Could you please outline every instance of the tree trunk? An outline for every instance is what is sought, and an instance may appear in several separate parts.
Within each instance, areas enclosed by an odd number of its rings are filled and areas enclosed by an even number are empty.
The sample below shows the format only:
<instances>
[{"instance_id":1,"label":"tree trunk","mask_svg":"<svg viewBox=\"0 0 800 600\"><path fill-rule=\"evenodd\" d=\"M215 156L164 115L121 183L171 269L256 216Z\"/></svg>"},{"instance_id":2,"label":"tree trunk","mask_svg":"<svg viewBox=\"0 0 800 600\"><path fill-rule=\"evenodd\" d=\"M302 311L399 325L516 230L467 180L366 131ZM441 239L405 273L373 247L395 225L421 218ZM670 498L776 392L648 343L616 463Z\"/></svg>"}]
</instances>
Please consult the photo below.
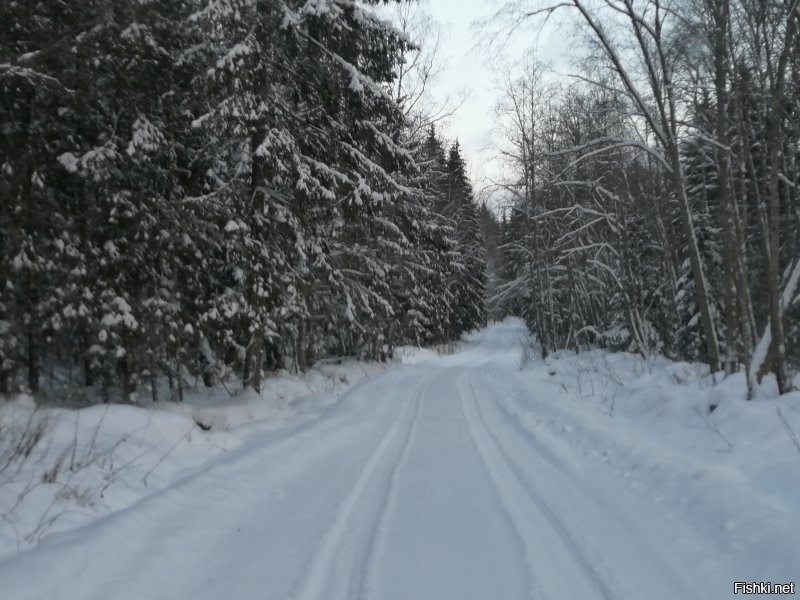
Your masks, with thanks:
<instances>
[{"instance_id":1,"label":"tree trunk","mask_svg":"<svg viewBox=\"0 0 800 600\"><path fill-rule=\"evenodd\" d=\"M800 6L796 0L789 7L783 46L776 66L770 111L767 123L767 145L769 152L768 223L769 228L768 285L773 364L779 392L784 393L787 389L786 356L781 289L780 249L781 215L780 178L784 170L784 139L783 130L785 87L785 75L792 45L796 42Z\"/></svg>"},{"instance_id":2,"label":"tree trunk","mask_svg":"<svg viewBox=\"0 0 800 600\"><path fill-rule=\"evenodd\" d=\"M719 348L716 329L711 312L704 267L694 227L694 221L684 183L684 179L677 147L672 150L671 160L673 188L677 195L686 235L692 273L695 284L696 298L700 314L707 354L706 358L713 372L719 370L720 362Z\"/></svg>"},{"instance_id":3,"label":"tree trunk","mask_svg":"<svg viewBox=\"0 0 800 600\"><path fill-rule=\"evenodd\" d=\"M39 391L39 373L40 371L38 342L33 328L29 324L28 329L27 365L28 369L28 387L31 393L35 393Z\"/></svg>"},{"instance_id":4,"label":"tree trunk","mask_svg":"<svg viewBox=\"0 0 800 600\"><path fill-rule=\"evenodd\" d=\"M773 96L772 113L769 120L767 141L769 149L769 159L770 171L768 203L769 243L770 250L767 270L770 324L772 343L771 355L779 393L786 391L785 343L781 302L780 238L781 228L780 184L779 178L783 165L782 157L783 141L782 128L778 116L782 110L782 100L777 94Z\"/></svg>"},{"instance_id":5,"label":"tree trunk","mask_svg":"<svg viewBox=\"0 0 800 600\"><path fill-rule=\"evenodd\" d=\"M737 290L741 260L736 232L732 190L730 161L729 108L728 89L727 44L729 0L709 0L709 7L713 20L712 31L712 48L714 63L714 80L716 100L716 135L718 143L716 150L716 160L721 222L723 292L726 344L726 354L723 367L727 373L735 372L737 364L747 364L749 357L744 356L744 343L740 315L739 296Z\"/></svg>"}]
</instances>

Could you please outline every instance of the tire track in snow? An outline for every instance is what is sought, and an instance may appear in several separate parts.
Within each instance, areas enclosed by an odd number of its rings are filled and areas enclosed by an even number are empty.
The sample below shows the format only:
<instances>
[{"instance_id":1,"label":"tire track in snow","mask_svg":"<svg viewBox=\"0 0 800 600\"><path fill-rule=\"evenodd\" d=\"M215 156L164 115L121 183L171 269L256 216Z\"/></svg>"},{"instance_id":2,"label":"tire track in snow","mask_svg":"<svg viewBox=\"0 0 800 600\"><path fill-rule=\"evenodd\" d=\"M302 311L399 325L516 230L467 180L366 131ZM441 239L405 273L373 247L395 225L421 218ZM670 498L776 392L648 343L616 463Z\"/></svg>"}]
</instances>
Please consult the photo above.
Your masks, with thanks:
<instances>
[{"instance_id":1,"label":"tire track in snow","mask_svg":"<svg viewBox=\"0 0 800 600\"><path fill-rule=\"evenodd\" d=\"M377 521L377 526L371 530L375 533L370 541L370 548L375 550L369 554L365 563L365 572L359 594L351 596L348 600L361 600L370 598L375 584L376 572L376 567L383 557L389 526L388 515L394 511L397 485L408 459L409 451L416 437L416 425L420 416L422 399L430 386L430 381L421 387L417 399L414 416L401 452L392 471Z\"/></svg>"},{"instance_id":2,"label":"tire track in snow","mask_svg":"<svg viewBox=\"0 0 800 600\"><path fill-rule=\"evenodd\" d=\"M459 399L459 406L472 442L480 459L481 465L488 478L492 483L496 497L506 520L528 562L528 567L525 575L528 589L528 597L532 600L544 600L546 595L541 582L537 579L531 566L535 553L530 541L526 537L520 511L522 508L514 500L504 493L504 488L508 489L498 479L498 475L490 466L483 448L476 438L473 424L465 409L463 394L459 384L465 373L463 373L456 379L456 389Z\"/></svg>"},{"instance_id":3,"label":"tire track in snow","mask_svg":"<svg viewBox=\"0 0 800 600\"><path fill-rule=\"evenodd\" d=\"M696 585L692 587L685 584L685 574L698 564L690 559L679 565L675 561L676 553L667 553L663 546L664 538L679 531L680 537L691 541L690 547L694 555L703 554L712 555L715 551L706 545L704 538L670 513L660 510L653 516L653 503L637 496L621 482L612 498L607 491L609 485L589 485L587 480L596 480L596 471L584 475L568 460L554 452L553 448L539 439L532 429L520 421L520 415L492 396L491 404L503 420L527 446L535 451L530 455L537 458L549 472L577 492L573 497L592 499L585 507L603 515L602 525L617 535L623 535L628 542L635 541L635 551L627 550L630 556L638 559L640 565L658 566L650 572L651 581L660 581L659 589L664 590L672 588L681 598L706 598L715 592L710 588L703 592ZM661 535L652 533L652 525L658 522ZM646 564L640 559L645 555L651 559ZM491 372L490 377L501 379L499 374ZM582 513L589 514L589 510L584 509ZM614 470L612 477L619 474ZM706 548L701 553L698 548Z\"/></svg>"},{"instance_id":4,"label":"tire track in snow","mask_svg":"<svg viewBox=\"0 0 800 600\"><path fill-rule=\"evenodd\" d=\"M480 411L472 382L467 370L458 377L457 387L462 409L470 433L488 473L515 528L523 542L528 561L529 577L535 583L531 590L532 598L570 598L614 600L619 590L612 588L586 556L574 538L521 474L515 460L505 452L487 425ZM461 384L465 378L469 380L467 394ZM565 569L566 564L574 564L578 569ZM466 401L467 396L471 397L471 402Z\"/></svg>"},{"instance_id":5,"label":"tire track in snow","mask_svg":"<svg viewBox=\"0 0 800 600\"><path fill-rule=\"evenodd\" d=\"M296 591L290 596L295 600L354 600L362 597L368 574L367 566L375 543L377 530L389 501L398 468L407 450L419 417L422 397L428 384L423 384L409 394L401 417L381 439L366 464L352 490L343 503L333 523L325 534L300 578Z\"/></svg>"},{"instance_id":6,"label":"tire track in snow","mask_svg":"<svg viewBox=\"0 0 800 600\"><path fill-rule=\"evenodd\" d=\"M598 580L605 579L593 565L600 559L599 552L590 558L586 543L579 539L574 529L567 526L554 508L554 502L545 498L538 488L533 472L522 465L529 465L531 458L538 460L536 472L546 477L548 484L558 483L558 494L551 492L550 496L567 497L580 500L582 504L580 513L584 515L594 514L593 526L600 526L606 529L609 535L625 540L626 544L634 541L634 547L622 548L630 559L624 561L626 569L647 565L652 567L649 589L656 590L659 597L701 598L705 595L687 585L680 569L673 567L671 559L651 540L645 538L644 528L634 526L630 518L639 519L639 514L634 510L623 513L611 499L586 485L573 466L546 446L505 407L492 397L490 402L509 429L513 431L531 451L524 461L514 460L507 446L508 442L501 443L499 435L491 430L486 422L485 411L480 408L475 390L474 380L470 377L470 387L477 413L484 428L493 439L497 448L528 493L531 499L544 513L564 538L591 568ZM637 598L641 596L642 591L625 590L616 584L613 591L626 597ZM607 555L603 553L604 570L609 572L611 566ZM646 519L641 519L641 526L647 526ZM621 490L620 499L624 496Z\"/></svg>"},{"instance_id":7,"label":"tire track in snow","mask_svg":"<svg viewBox=\"0 0 800 600\"><path fill-rule=\"evenodd\" d=\"M210 535L259 529L258 520L266 500L283 487L301 479L301 475L333 455L341 453L354 443L368 438L372 445L382 432L370 433L372 422L400 412L409 392L394 394L396 383L408 381L408 375L388 373L376 379L365 379L348 390L338 402L322 410L320 416L282 430L268 431L247 437L241 446L222 454L161 490L126 508L73 531L55 535L48 542L0 569L3 593L8 588L14 600L63 597L62 581L71 581L71 587L65 597L83 600L112 598L119 599L221 597L217 594L210 595L206 577L194 577L212 564L217 571L237 570L237 560L221 560L217 542L210 543ZM29 572L48 571L48 578L30 578ZM163 587L156 592L149 587L152 581L161 579ZM242 568L244 577L259 573L258 569ZM287 574L286 590L292 589L291 575ZM369 401L370 395L384 395L379 401ZM390 410L396 396L396 410ZM279 596L289 598L287 590ZM355 411L361 419L352 418ZM251 430L259 432L256 423ZM135 584L130 575L136 574ZM254 481L254 473L261 475Z\"/></svg>"}]
</instances>

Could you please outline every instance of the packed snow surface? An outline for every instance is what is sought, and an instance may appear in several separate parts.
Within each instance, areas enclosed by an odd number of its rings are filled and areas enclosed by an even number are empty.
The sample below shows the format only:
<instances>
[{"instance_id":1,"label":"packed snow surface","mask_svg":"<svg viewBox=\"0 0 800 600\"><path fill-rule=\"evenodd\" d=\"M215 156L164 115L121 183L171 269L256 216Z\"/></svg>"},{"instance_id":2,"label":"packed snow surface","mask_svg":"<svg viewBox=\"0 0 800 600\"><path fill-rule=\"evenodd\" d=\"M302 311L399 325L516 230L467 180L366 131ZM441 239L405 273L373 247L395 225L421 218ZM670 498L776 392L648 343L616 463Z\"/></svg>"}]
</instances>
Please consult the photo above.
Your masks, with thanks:
<instances>
[{"instance_id":1,"label":"packed snow surface","mask_svg":"<svg viewBox=\"0 0 800 600\"><path fill-rule=\"evenodd\" d=\"M42 536L38 544L0 561L0 596L14 600L37 599L472 600L733 599L734 581L786 583L800 580L800 449L794 445L800 428L800 393L745 401L742 378L714 379L701 366L601 352L534 357L535 347L520 321L510 320L476 333L453 355L405 350L403 363L361 380L336 398L287 402L283 410L228 424L222 408L206 408L211 432L196 431L195 461L178 470L172 456L188 457L186 447L160 459L160 488L89 524ZM162 411L153 422L179 430L186 416ZM139 409L122 407L136 430L145 427ZM103 408L94 407L85 418L101 419Z\"/></svg>"}]
</instances>

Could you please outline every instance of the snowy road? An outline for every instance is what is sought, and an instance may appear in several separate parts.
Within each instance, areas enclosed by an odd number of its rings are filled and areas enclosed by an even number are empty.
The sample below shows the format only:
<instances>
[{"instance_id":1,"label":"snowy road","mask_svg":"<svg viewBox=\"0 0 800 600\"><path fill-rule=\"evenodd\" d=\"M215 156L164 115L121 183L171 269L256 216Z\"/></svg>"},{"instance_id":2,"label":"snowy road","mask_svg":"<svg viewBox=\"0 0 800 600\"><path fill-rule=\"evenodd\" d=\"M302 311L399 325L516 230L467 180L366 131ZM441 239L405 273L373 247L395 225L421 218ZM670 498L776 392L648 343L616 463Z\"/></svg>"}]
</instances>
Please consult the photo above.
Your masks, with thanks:
<instances>
[{"instance_id":1,"label":"snowy road","mask_svg":"<svg viewBox=\"0 0 800 600\"><path fill-rule=\"evenodd\" d=\"M497 331L472 351L415 365L407 365L356 386L320 418L291 430L254 435L250 443L218 459L206 469L127 509L74 532L53 536L32 551L0 564L0 596L13 600L37 599L413 600L474 600L713 599L730 597L733 573L720 563L717 547L664 503L655 503L612 465L590 460L566 439L542 430L518 414L517 402L525 393L509 354L517 344L518 331Z\"/></svg>"}]
</instances>

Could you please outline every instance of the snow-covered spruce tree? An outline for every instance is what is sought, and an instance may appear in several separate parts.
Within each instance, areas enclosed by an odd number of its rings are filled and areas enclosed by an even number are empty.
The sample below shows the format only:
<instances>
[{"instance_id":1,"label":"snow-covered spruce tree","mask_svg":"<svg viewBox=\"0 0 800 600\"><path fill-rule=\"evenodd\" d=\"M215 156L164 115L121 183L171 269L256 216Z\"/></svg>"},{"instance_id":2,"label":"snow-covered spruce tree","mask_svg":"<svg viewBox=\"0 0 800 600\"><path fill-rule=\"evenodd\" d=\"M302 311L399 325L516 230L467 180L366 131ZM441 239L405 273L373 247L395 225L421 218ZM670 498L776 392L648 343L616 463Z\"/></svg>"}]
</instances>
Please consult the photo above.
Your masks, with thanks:
<instances>
[{"instance_id":1,"label":"snow-covered spruce tree","mask_svg":"<svg viewBox=\"0 0 800 600\"><path fill-rule=\"evenodd\" d=\"M413 157L404 137L406 122L404 114L386 89L394 76L405 42L402 36L369 13L343 2L338 8L341 25L325 18L326 34L320 37L327 49L314 64L319 80L332 79L327 86L332 97L320 96L320 100L329 104L336 127L328 155L340 181L336 194L338 202L328 206L328 221L332 226L327 236L333 278L328 305L344 309L329 311L326 317L333 331L348 331L356 336L359 353L375 358L381 355L384 344L394 342L408 315L403 312L428 309L403 302L404 290L415 286L415 269L425 262L418 246L418 232L414 230L414 219L422 219L419 191L415 189Z\"/></svg>"},{"instance_id":2,"label":"snow-covered spruce tree","mask_svg":"<svg viewBox=\"0 0 800 600\"><path fill-rule=\"evenodd\" d=\"M209 256L213 256L216 240L206 223L213 217L208 205L186 203L191 188L193 155L206 141L192 134L189 107L198 100L189 92L200 64L182 57L185 50L198 44L201 38L181 25L195 6L192 2L170 3L119 3L104 14L109 25L95 46L111 45L114 50L100 57L96 78L101 84L97 110L100 123L117 123L116 135L105 145L110 148L106 164L75 173L80 178L98 172L105 182L97 197L97 218L93 231L102 250L92 284L98 301L97 338L90 349L114 356L114 371L103 370L103 377L119 380L126 396L146 381L154 399L158 399L156 379L165 374L176 397L181 397L184 370L196 375L205 367L196 330Z\"/></svg>"},{"instance_id":3,"label":"snow-covered spruce tree","mask_svg":"<svg viewBox=\"0 0 800 600\"><path fill-rule=\"evenodd\" d=\"M298 40L309 60L299 66L304 80L318 82L310 91L309 107L322 125L329 125L328 138L308 147L307 153L317 159L310 167L326 185L331 197L318 197L314 224L315 244L324 249L314 264L316 287L307 291L318 307L308 320L305 344L307 358L331 346L376 358L382 355L384 345L415 338L419 334L420 318L429 319L430 306L423 294L412 300L406 293L417 285L417 278L428 260L420 231L425 221L424 205L409 140L405 139L406 118L395 100L387 92L407 43L401 35L365 9L346 2L331 2L329 11L301 9L297 23L309 32ZM326 173L318 168L323 162L329 167Z\"/></svg>"},{"instance_id":4,"label":"snow-covered spruce tree","mask_svg":"<svg viewBox=\"0 0 800 600\"><path fill-rule=\"evenodd\" d=\"M189 135L190 118L186 111L193 97L188 93L197 63L177 60L181 52L199 41L180 25L194 6L188 2L144 4L125 2L99 8L102 25L84 33L76 53L78 64L92 65L75 78L83 104L74 114L79 121L66 152L59 155L59 161L81 191L76 212L84 217L86 229L76 233L79 241L91 249L84 281L80 282L82 303L67 309L85 317L79 322L86 335L87 381L99 378L107 398L109 386L119 384L125 400L146 380L157 399L156 379L165 373L175 394L180 395L183 368L197 373L199 352L194 330L198 315L195 305L205 256L210 254L206 211L184 203L191 180L192 149L203 142Z\"/></svg>"},{"instance_id":5,"label":"snow-covered spruce tree","mask_svg":"<svg viewBox=\"0 0 800 600\"><path fill-rule=\"evenodd\" d=\"M186 14L187 3L180 2L143 7L141 3L96 1L85 3L40 3L28 8L19 3L4 3L2 20L15 26L2 29L3 67L0 71L2 90L2 121L6 125L0 160L3 164L2 205L9 217L0 220L8 250L1 253L11 261L3 299L15 352L4 359L6 373L21 364L27 368L27 388L38 389L43 364L67 366L70 380L73 366L79 366L86 385L100 379L105 387L121 379L126 395L137 384L137 372L150 370L161 342L153 337L132 314L145 315L145 305L162 291L155 239L172 240L180 172L173 168L179 154L170 143L182 122L173 99L185 81L171 55L184 40L176 26ZM138 352L147 345L149 357Z\"/></svg>"},{"instance_id":6,"label":"snow-covered spruce tree","mask_svg":"<svg viewBox=\"0 0 800 600\"><path fill-rule=\"evenodd\" d=\"M205 96L192 108L193 128L210 142L196 160L204 165L203 188L190 202L209 202L218 209L209 216L220 245L211 256L213 277L204 291L203 309L199 319L199 332L208 345L206 354L213 371L235 370L245 382L258 387L264 351L280 333L276 319L305 313L297 282L308 270L302 230L290 198L299 152L294 132L299 128L291 106L294 76L287 51L294 38L284 26L283 3L224 1L205 3L188 21L206 42L194 51L207 63L196 83ZM278 66L285 65L289 72L279 72Z\"/></svg>"},{"instance_id":7,"label":"snow-covered spruce tree","mask_svg":"<svg viewBox=\"0 0 800 600\"><path fill-rule=\"evenodd\" d=\"M719 224L716 218L718 201L718 187L714 162L708 148L700 142L684 144L683 153L687 181L686 187L696 225L698 244L712 282L720 279L721 273L721 258L718 240ZM694 282L690 264L685 260L680 264L677 297L677 306L679 326L676 332L673 350L675 355L685 359L704 360L702 336L694 293ZM712 311L718 330L723 333L723 325L720 321L720 307L715 303ZM720 348L723 359L729 355L730 349L722 343Z\"/></svg>"},{"instance_id":8,"label":"snow-covered spruce tree","mask_svg":"<svg viewBox=\"0 0 800 600\"><path fill-rule=\"evenodd\" d=\"M257 372L263 347L276 344L293 355L296 366L303 369L315 355L324 352L375 354L397 317L394 294L398 270L411 248L411 241L395 221L416 192L401 182L403 173L414 171L412 156L401 144L404 117L385 89L405 41L365 7L347 2L210 2L193 20L214 40L210 87L213 109L197 117L198 126L215 132L219 145L235 149L218 178L227 182L217 193L242 217L224 225L236 237L228 253L247 249L247 256L229 258L236 269L218 308L210 311L205 319L210 337L216 329L229 333L214 344L241 358L245 375Z\"/></svg>"},{"instance_id":9,"label":"snow-covered spruce tree","mask_svg":"<svg viewBox=\"0 0 800 600\"><path fill-rule=\"evenodd\" d=\"M440 324L439 306L442 301L443 285L441 275L437 270L437 257L444 253L431 204L433 191L426 187L427 166L422 153L424 149L415 139L404 139L404 146L412 153L420 169L399 179L411 192L404 202L390 207L388 217L402 235L403 245L399 245L387 255L390 259L387 275L391 288L393 310L395 317L389 321L385 337L387 348L390 352L396 343L409 343L420 344L429 343L436 339L435 330Z\"/></svg>"},{"instance_id":10,"label":"snow-covered spruce tree","mask_svg":"<svg viewBox=\"0 0 800 600\"><path fill-rule=\"evenodd\" d=\"M492 316L500 319L510 315L524 316L524 307L528 304L525 299L528 291L528 286L522 284L521 266L526 263L523 256L516 260L517 240L522 240L522 234L514 235L514 224L519 220L514 218L515 214L520 215L513 205L504 207L499 224L499 240L498 244L499 260L493 275L497 281L495 293L489 300L489 306Z\"/></svg>"},{"instance_id":11,"label":"snow-covered spruce tree","mask_svg":"<svg viewBox=\"0 0 800 600\"><path fill-rule=\"evenodd\" d=\"M42 54L40 49L62 42L68 28L78 16L61 5L42 6L34 12L22 3L4 2L0 7L0 20L5 24L0 31L0 209L0 390L21 384L33 391L38 389L48 333L55 313L53 299L62 290L63 274L57 257L62 239L56 234L67 228L54 191L58 167L50 150L51 143L66 135L66 128L54 109L71 94L66 82L52 75L64 66L64 54L55 52Z\"/></svg>"},{"instance_id":12,"label":"snow-covered spruce tree","mask_svg":"<svg viewBox=\"0 0 800 600\"><path fill-rule=\"evenodd\" d=\"M451 338L457 338L463 333L486 324L485 293L485 247L472 189L457 140L449 149L445 167L447 177L445 181L445 215L452 223L456 245L450 278L450 287L453 291L454 303L449 325Z\"/></svg>"},{"instance_id":13,"label":"snow-covered spruce tree","mask_svg":"<svg viewBox=\"0 0 800 600\"><path fill-rule=\"evenodd\" d=\"M478 217L481 227L481 231L485 246L485 270L486 278L485 282L487 303L488 304L488 299L496 295L499 279L497 274L501 266L501 256L499 248L501 241L501 225L496 214L488 207L486 200L478 206ZM487 305L486 309L488 317L490 311Z\"/></svg>"},{"instance_id":14,"label":"snow-covered spruce tree","mask_svg":"<svg viewBox=\"0 0 800 600\"><path fill-rule=\"evenodd\" d=\"M301 369L322 353L381 355L385 344L439 340L451 335L448 279L457 256L452 215L439 217L433 176L414 164L423 144L409 136L403 111L387 92L407 43L402 35L371 14L369 4L344 1L183 0L172 3L97 0L89 3L37 4L31 11L14 2L0 6L0 16L15 26L1 31L0 104L4 135L0 143L0 265L3 279L0 300L0 389L38 388L47 368L48 382L99 385L104 399L132 399L136 390L148 387L154 401L165 378L176 398L181 398L185 375L211 383L232 370L257 389L263 367L276 368L287 353Z\"/></svg>"},{"instance_id":15,"label":"snow-covered spruce tree","mask_svg":"<svg viewBox=\"0 0 800 600\"><path fill-rule=\"evenodd\" d=\"M421 218L416 219L419 236L417 246L425 255L425 269L418 280L414 294L424 297L424 301L430 312L426 314L424 341L437 343L449 341L449 325L455 306L455 294L449 283L458 246L452 221L448 216L446 160L443 142L438 135L435 126L431 125L422 143L417 147L415 155L420 169L420 185L424 191L423 204L419 209Z\"/></svg>"}]
</instances>

